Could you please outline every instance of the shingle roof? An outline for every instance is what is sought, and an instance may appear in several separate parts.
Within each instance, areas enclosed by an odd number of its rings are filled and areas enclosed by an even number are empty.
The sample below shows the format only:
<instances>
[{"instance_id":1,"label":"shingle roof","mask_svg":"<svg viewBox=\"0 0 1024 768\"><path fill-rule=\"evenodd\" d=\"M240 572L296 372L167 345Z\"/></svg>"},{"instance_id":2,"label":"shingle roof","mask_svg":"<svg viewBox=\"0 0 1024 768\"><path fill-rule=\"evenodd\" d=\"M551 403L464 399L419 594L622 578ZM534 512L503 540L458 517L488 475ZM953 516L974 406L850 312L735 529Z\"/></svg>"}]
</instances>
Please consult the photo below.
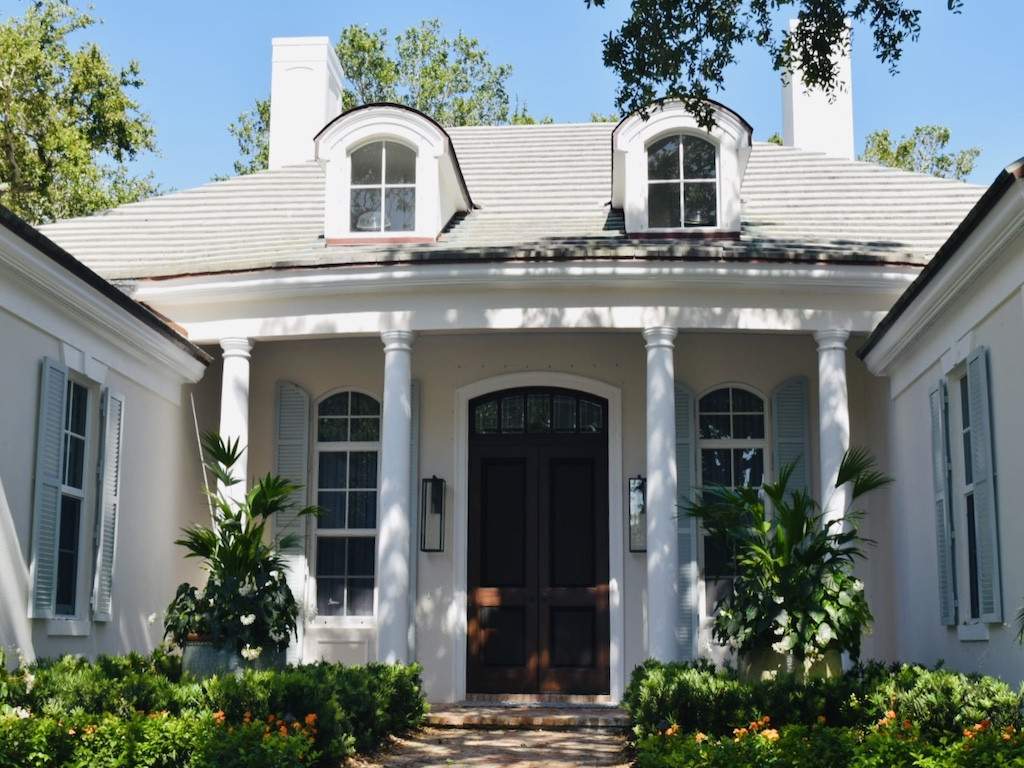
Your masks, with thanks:
<instances>
[{"instance_id":1,"label":"shingle roof","mask_svg":"<svg viewBox=\"0 0 1024 768\"><path fill-rule=\"evenodd\" d=\"M324 184L322 171L315 162L234 178L124 206L94 216L56 222L40 229L108 279L122 279L298 266L424 260L552 259L583 258L784 260L924 264L982 195L982 187L755 141L743 184L743 230L739 241L714 241L689 237L653 240L626 237L621 212L610 208L612 123L452 128L448 130L477 209L452 221L437 242L429 245L326 246L323 237Z\"/></svg>"}]
</instances>

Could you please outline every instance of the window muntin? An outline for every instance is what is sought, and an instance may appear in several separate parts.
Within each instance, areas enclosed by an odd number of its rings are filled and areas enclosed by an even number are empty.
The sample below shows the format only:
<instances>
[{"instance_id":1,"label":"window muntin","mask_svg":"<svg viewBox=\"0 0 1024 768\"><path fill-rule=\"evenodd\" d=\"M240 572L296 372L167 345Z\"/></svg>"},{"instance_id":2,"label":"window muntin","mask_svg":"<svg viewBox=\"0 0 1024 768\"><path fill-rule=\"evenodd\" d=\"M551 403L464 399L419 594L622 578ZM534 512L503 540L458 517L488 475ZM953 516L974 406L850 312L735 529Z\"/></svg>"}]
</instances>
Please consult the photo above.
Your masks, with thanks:
<instances>
[{"instance_id":1,"label":"window muntin","mask_svg":"<svg viewBox=\"0 0 1024 768\"><path fill-rule=\"evenodd\" d=\"M58 528L55 613L60 616L75 616L77 609L77 594L83 507L85 496L85 467L88 427L89 391L83 384L69 380L66 389L63 435L63 471Z\"/></svg>"},{"instance_id":2,"label":"window muntin","mask_svg":"<svg viewBox=\"0 0 1024 768\"><path fill-rule=\"evenodd\" d=\"M350 204L350 231L355 232L395 232L415 230L415 188L416 152L402 144L390 141L378 141L364 145L351 153Z\"/></svg>"},{"instance_id":3,"label":"window muntin","mask_svg":"<svg viewBox=\"0 0 1024 768\"><path fill-rule=\"evenodd\" d=\"M605 406L599 400L565 390L539 389L522 389L508 391L476 400L472 404L472 428L474 435L523 434L573 434L593 435L605 433L606 425Z\"/></svg>"},{"instance_id":4,"label":"window muntin","mask_svg":"<svg viewBox=\"0 0 1024 768\"><path fill-rule=\"evenodd\" d=\"M962 500L965 520L967 556L967 570L970 619L977 620L980 616L980 590L976 523L974 497L972 457L972 434L968 390L968 380L965 373L958 381L960 444L961 451L958 483L959 496Z\"/></svg>"},{"instance_id":5,"label":"window muntin","mask_svg":"<svg viewBox=\"0 0 1024 768\"><path fill-rule=\"evenodd\" d=\"M717 169L716 147L711 143L694 135L677 134L662 138L652 143L647 150L648 172L648 226L653 229L674 229L692 227L716 227L718 218Z\"/></svg>"},{"instance_id":6,"label":"window muntin","mask_svg":"<svg viewBox=\"0 0 1024 768\"><path fill-rule=\"evenodd\" d=\"M317 502L324 510L317 521L315 562L317 613L322 616L372 616L374 611L375 565L379 479L380 404L376 399L360 392L347 391L333 394L320 402L317 409L315 455Z\"/></svg>"}]
</instances>

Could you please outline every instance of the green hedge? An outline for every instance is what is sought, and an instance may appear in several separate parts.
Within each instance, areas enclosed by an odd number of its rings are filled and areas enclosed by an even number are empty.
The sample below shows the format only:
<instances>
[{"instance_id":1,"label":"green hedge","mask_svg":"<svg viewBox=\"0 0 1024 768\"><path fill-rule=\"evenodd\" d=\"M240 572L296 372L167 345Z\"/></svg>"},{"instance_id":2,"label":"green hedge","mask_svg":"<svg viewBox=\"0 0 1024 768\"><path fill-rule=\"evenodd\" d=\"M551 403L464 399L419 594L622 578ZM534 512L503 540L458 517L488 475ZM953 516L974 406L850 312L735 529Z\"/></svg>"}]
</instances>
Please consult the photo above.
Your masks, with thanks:
<instances>
[{"instance_id":1,"label":"green hedge","mask_svg":"<svg viewBox=\"0 0 1024 768\"><path fill-rule=\"evenodd\" d=\"M426 711L418 667L376 664L350 667L321 663L275 671L247 671L239 676L214 677L199 683L182 674L178 658L159 651L150 656L102 657L93 662L71 657L39 662L10 673L0 673L0 766L43 768L129 765L146 768L281 768L339 764L347 755L377 749L389 736L419 726Z\"/></svg>"}]
</instances>

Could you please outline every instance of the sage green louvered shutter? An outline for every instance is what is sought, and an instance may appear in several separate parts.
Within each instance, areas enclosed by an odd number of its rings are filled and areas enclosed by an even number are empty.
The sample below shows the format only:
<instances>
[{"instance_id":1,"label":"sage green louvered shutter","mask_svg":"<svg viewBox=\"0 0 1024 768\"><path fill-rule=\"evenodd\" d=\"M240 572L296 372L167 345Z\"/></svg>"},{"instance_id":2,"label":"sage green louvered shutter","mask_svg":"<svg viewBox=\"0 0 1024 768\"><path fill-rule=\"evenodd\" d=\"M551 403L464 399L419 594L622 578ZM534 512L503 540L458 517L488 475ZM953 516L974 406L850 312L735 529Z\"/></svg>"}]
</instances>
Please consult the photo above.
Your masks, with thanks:
<instances>
[{"instance_id":1,"label":"sage green louvered shutter","mask_svg":"<svg viewBox=\"0 0 1024 768\"><path fill-rule=\"evenodd\" d=\"M310 405L309 395L298 385L284 380L276 384L275 401L275 473L302 487L292 494L290 511L275 514L271 520L275 542L279 542L284 536L291 535L296 539L295 546L281 553L288 567L287 581L298 604L297 635L287 649L288 663L301 663L307 609L306 587L308 575L306 518L298 515L299 511L308 505L308 472Z\"/></svg>"},{"instance_id":2,"label":"sage green louvered shutter","mask_svg":"<svg viewBox=\"0 0 1024 768\"><path fill-rule=\"evenodd\" d=\"M92 597L93 617L95 621L102 622L112 621L112 599L117 529L120 509L119 505L123 448L124 396L105 388L102 399L102 441L101 445L99 497L97 523L96 564Z\"/></svg>"},{"instance_id":3,"label":"sage green louvered shutter","mask_svg":"<svg viewBox=\"0 0 1024 768\"><path fill-rule=\"evenodd\" d=\"M967 362L968 395L971 426L971 455L978 568L980 620L987 623L1000 623L1002 619L999 531L996 492L996 474L994 462L989 380L989 357L987 348L981 347L970 355Z\"/></svg>"},{"instance_id":4,"label":"sage green louvered shutter","mask_svg":"<svg viewBox=\"0 0 1024 768\"><path fill-rule=\"evenodd\" d=\"M410 619L409 626L409 659L415 659L416 641L415 625L416 597L418 586L418 561L420 534L419 527L419 497L420 489L419 466L420 414L420 382L413 378L410 389L411 428L410 433L410 499L409 592L408 598Z\"/></svg>"},{"instance_id":5,"label":"sage green louvered shutter","mask_svg":"<svg viewBox=\"0 0 1024 768\"><path fill-rule=\"evenodd\" d=\"M694 415L695 399L691 390L678 381L675 385L675 413L677 492L677 542L679 566L677 587L679 603L677 631L678 656L680 660L696 659L698 655L698 603L699 573L697 557L697 520L688 514L689 506L693 499L696 434L694 427Z\"/></svg>"},{"instance_id":6,"label":"sage green louvered shutter","mask_svg":"<svg viewBox=\"0 0 1024 768\"><path fill-rule=\"evenodd\" d=\"M933 503L936 535L940 620L943 625L954 626L957 621L955 577L955 564L953 550L953 531L950 507L949 454L946 384L943 380L929 392L931 435L933 487Z\"/></svg>"},{"instance_id":7,"label":"sage green louvered shutter","mask_svg":"<svg viewBox=\"0 0 1024 768\"><path fill-rule=\"evenodd\" d=\"M787 380L777 387L772 394L772 419L773 465L775 478L779 477L780 470L789 463L794 465L788 488L789 493L799 489L811 493L809 425L809 383L805 376L797 376Z\"/></svg>"},{"instance_id":8,"label":"sage green louvered shutter","mask_svg":"<svg viewBox=\"0 0 1024 768\"><path fill-rule=\"evenodd\" d=\"M63 466L63 434L67 379L67 368L56 360L46 358L42 361L36 450L30 571L31 592L28 605L28 617L33 618L52 618L55 613L57 554Z\"/></svg>"}]
</instances>

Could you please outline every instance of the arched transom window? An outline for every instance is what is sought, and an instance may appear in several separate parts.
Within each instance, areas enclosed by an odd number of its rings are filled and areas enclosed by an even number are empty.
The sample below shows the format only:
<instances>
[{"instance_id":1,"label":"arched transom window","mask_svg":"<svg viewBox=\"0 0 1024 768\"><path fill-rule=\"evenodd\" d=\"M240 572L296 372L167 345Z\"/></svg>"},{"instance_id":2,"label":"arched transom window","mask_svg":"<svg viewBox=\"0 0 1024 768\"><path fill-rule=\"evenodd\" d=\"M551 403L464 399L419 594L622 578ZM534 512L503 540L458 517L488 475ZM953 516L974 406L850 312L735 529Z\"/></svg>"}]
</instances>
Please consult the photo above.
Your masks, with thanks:
<instances>
[{"instance_id":1,"label":"arched transom window","mask_svg":"<svg viewBox=\"0 0 1024 768\"><path fill-rule=\"evenodd\" d=\"M350 202L350 228L352 232L398 232L415 230L415 208L416 152L402 144L391 141L376 141L356 149L351 155Z\"/></svg>"},{"instance_id":2,"label":"arched transom window","mask_svg":"<svg viewBox=\"0 0 1024 768\"><path fill-rule=\"evenodd\" d=\"M357 392L339 392L324 399L318 404L315 447L317 503L323 510L317 521L315 562L317 611L320 616L369 616L374 612L375 558L377 527L379 443L381 411L379 402L368 395Z\"/></svg>"},{"instance_id":3,"label":"arched transom window","mask_svg":"<svg viewBox=\"0 0 1024 768\"><path fill-rule=\"evenodd\" d=\"M667 229L687 227L717 227L718 211L716 148L712 143L695 136L681 134L667 136L652 143L647 149L648 171L648 226L653 229Z\"/></svg>"}]
</instances>

